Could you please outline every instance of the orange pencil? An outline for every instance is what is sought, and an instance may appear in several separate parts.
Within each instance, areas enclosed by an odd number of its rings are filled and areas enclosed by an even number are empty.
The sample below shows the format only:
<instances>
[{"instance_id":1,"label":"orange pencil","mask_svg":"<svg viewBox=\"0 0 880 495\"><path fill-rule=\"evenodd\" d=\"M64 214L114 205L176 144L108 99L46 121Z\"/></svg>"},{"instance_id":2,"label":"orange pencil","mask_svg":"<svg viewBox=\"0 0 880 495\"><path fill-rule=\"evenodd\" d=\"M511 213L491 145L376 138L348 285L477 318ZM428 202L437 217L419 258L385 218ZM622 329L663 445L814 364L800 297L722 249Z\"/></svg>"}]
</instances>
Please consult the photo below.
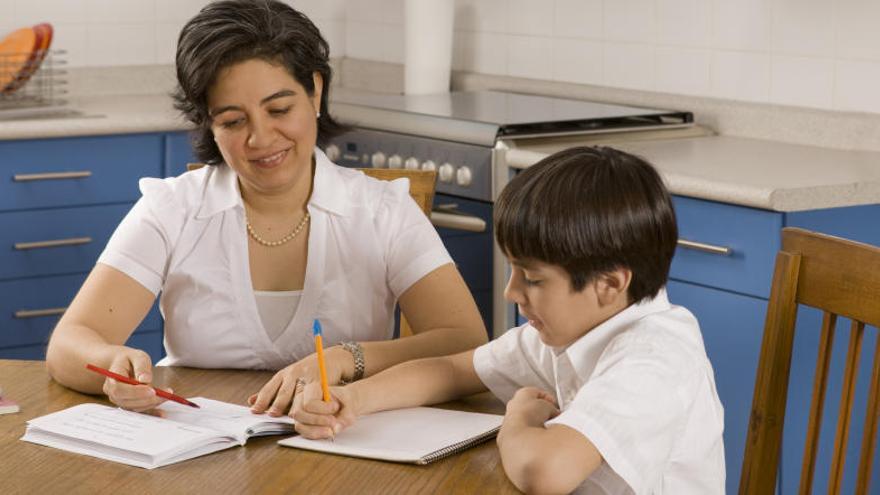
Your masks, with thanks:
<instances>
[{"instance_id":1,"label":"orange pencil","mask_svg":"<svg viewBox=\"0 0 880 495\"><path fill-rule=\"evenodd\" d=\"M324 402L330 402L331 398L327 379L326 368L323 351L322 338L322 331L320 323L318 319L315 319L313 323L313 334L315 338L315 344L319 367L322 392Z\"/></svg>"}]
</instances>

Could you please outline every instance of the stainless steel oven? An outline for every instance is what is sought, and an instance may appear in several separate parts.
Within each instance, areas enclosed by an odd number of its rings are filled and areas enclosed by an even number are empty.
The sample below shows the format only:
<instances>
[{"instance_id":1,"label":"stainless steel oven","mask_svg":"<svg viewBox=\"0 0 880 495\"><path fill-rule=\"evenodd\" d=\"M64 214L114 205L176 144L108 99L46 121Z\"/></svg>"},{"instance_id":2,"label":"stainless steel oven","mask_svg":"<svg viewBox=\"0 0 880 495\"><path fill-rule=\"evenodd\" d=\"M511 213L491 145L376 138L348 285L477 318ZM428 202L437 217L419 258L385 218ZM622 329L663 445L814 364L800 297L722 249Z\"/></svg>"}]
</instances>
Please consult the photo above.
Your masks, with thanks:
<instances>
[{"instance_id":1,"label":"stainless steel oven","mask_svg":"<svg viewBox=\"0 0 880 495\"><path fill-rule=\"evenodd\" d=\"M705 134L704 130L693 126L692 113L615 105L540 96L488 91L409 96L358 92L339 89L332 95L331 110L338 119L352 127L351 131L334 139L325 150L331 160L344 166L390 168L431 169L437 171L438 179L434 206L431 218L474 296L491 336L498 336L517 323L516 308L504 301L503 292L509 272L506 261L494 244L492 229L492 204L503 187L519 170L532 164L548 152L575 145L607 143L640 139L661 139Z\"/></svg>"}]
</instances>

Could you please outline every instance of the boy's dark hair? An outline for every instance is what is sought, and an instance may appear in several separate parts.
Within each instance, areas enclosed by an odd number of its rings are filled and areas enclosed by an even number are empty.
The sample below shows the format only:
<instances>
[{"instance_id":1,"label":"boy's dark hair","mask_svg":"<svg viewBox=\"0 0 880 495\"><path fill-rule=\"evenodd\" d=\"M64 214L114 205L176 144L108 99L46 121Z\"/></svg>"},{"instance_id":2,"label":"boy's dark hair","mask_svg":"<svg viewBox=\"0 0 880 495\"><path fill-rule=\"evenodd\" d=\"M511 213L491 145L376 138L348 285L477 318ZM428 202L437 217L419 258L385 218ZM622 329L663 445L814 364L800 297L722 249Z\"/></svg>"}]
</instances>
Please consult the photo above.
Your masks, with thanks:
<instances>
[{"instance_id":1,"label":"boy's dark hair","mask_svg":"<svg viewBox=\"0 0 880 495\"><path fill-rule=\"evenodd\" d=\"M207 94L221 70L231 65L251 59L259 59L283 66L310 95L314 94L313 72L319 72L323 79L318 128L317 144L323 147L331 137L339 133L343 128L334 121L327 110L332 73L329 63L329 46L316 27L306 16L280 1L272 0L224 0L208 4L184 26L179 36L176 57L176 66L178 85L173 94L175 105L196 128L192 136L194 151L197 159L213 165L223 161L211 130L211 118L208 111Z\"/></svg>"},{"instance_id":2,"label":"boy's dark hair","mask_svg":"<svg viewBox=\"0 0 880 495\"><path fill-rule=\"evenodd\" d=\"M534 260L560 266L570 275L573 289L578 292L597 275L619 268L629 268L633 273L628 293L631 303L654 297L665 284L677 241L677 226L671 198L659 175L651 165L641 158L608 147L575 147L555 153L520 173L504 188L495 204L494 213L495 237L502 251L509 257L524 260Z\"/></svg>"}]
</instances>

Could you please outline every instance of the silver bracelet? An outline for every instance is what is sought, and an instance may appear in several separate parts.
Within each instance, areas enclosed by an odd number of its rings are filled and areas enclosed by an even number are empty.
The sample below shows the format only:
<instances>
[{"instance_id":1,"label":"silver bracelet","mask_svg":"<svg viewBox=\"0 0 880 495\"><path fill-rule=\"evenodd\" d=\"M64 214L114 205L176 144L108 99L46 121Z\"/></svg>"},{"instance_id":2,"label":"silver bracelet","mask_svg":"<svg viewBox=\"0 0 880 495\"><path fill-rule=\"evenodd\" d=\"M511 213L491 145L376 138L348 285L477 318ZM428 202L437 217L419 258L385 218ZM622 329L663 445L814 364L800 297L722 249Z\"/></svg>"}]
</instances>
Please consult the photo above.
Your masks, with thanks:
<instances>
[{"instance_id":1,"label":"silver bracelet","mask_svg":"<svg viewBox=\"0 0 880 495\"><path fill-rule=\"evenodd\" d=\"M343 385L362 379L364 375L365 366L363 348L358 342L350 341L340 343L341 347L352 354L354 361L354 372L350 380L342 380Z\"/></svg>"}]
</instances>

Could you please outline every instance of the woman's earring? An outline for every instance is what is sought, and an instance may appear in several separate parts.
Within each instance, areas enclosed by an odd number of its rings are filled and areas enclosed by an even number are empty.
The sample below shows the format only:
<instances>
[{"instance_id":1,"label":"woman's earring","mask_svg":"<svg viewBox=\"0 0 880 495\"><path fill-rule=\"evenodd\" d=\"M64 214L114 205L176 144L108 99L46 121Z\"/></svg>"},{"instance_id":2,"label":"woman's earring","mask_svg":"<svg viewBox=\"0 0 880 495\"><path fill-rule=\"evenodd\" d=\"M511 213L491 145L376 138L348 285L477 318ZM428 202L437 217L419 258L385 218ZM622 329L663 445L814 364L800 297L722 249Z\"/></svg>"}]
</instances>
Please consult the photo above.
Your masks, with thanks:
<instances>
[{"instance_id":1,"label":"woman's earring","mask_svg":"<svg viewBox=\"0 0 880 495\"><path fill-rule=\"evenodd\" d=\"M321 112L319 111L321 110L317 111L316 116L316 118L320 118L321 116Z\"/></svg>"}]
</instances>

